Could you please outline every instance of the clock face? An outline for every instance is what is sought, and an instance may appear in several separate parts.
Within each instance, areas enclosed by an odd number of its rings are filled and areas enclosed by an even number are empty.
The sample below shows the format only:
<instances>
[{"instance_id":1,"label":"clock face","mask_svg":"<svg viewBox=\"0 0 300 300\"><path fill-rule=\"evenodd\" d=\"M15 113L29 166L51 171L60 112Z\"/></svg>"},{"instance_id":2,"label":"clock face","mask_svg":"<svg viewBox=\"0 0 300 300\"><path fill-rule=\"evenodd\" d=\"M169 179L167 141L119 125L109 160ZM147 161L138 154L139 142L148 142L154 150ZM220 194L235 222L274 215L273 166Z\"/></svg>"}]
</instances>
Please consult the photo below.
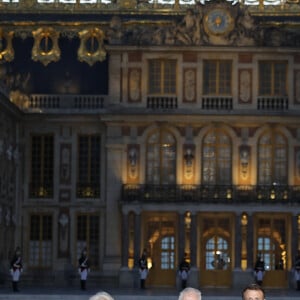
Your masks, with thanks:
<instances>
[{"instance_id":1,"label":"clock face","mask_svg":"<svg viewBox=\"0 0 300 300\"><path fill-rule=\"evenodd\" d=\"M231 31L233 28L234 24L233 19L229 12L225 9L223 9L217 8L210 11L205 15L204 19L204 23L205 29L208 34L220 35L224 35Z\"/></svg>"}]
</instances>

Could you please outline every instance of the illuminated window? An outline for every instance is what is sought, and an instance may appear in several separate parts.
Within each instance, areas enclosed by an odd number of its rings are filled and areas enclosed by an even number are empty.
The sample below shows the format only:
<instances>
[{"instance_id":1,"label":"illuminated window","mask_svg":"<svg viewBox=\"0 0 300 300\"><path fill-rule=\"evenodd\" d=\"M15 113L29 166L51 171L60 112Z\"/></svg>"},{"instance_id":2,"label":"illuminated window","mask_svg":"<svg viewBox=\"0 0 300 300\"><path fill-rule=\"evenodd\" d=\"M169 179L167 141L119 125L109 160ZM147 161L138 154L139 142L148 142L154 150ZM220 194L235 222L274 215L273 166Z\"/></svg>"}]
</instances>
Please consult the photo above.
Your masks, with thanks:
<instances>
[{"instance_id":1,"label":"illuminated window","mask_svg":"<svg viewBox=\"0 0 300 300\"><path fill-rule=\"evenodd\" d=\"M286 234L286 219L283 217L273 216L275 217L259 217L257 224L257 244L256 255L264 259L266 271L267 270L285 269L287 263Z\"/></svg>"},{"instance_id":2,"label":"illuminated window","mask_svg":"<svg viewBox=\"0 0 300 300\"><path fill-rule=\"evenodd\" d=\"M146 177L147 183L158 184L167 184L176 183L176 141L174 136L170 132L166 130L156 131L150 135L147 141L147 156L146 173Z\"/></svg>"},{"instance_id":3,"label":"illuminated window","mask_svg":"<svg viewBox=\"0 0 300 300\"><path fill-rule=\"evenodd\" d=\"M174 269L175 265L175 240L174 236L166 236L162 238L161 243L161 269Z\"/></svg>"},{"instance_id":4,"label":"illuminated window","mask_svg":"<svg viewBox=\"0 0 300 300\"><path fill-rule=\"evenodd\" d=\"M258 183L261 185L278 185L287 184L288 180L287 169L288 156L287 151L287 142L283 135L278 132L268 132L263 134L260 138L258 142Z\"/></svg>"},{"instance_id":5,"label":"illuminated window","mask_svg":"<svg viewBox=\"0 0 300 300\"><path fill-rule=\"evenodd\" d=\"M232 147L230 139L226 134L219 130L215 130L210 132L205 136L203 141L202 158L202 179L204 184L231 184L232 164Z\"/></svg>"}]
</instances>

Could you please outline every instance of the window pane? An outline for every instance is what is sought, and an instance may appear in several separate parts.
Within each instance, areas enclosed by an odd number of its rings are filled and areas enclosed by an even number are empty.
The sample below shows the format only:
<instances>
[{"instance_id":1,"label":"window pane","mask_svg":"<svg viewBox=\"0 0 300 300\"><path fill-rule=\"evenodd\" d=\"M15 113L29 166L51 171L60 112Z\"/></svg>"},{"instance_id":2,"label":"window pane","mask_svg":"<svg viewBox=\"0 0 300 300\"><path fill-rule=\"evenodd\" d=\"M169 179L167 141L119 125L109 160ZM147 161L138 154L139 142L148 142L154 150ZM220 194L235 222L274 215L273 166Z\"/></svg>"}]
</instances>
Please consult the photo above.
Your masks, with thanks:
<instances>
[{"instance_id":1,"label":"window pane","mask_svg":"<svg viewBox=\"0 0 300 300\"><path fill-rule=\"evenodd\" d=\"M202 176L204 184L231 184L232 163L231 158L232 154L230 138L226 135L220 131L214 131L209 133L205 136L203 144L202 159Z\"/></svg>"},{"instance_id":2,"label":"window pane","mask_svg":"<svg viewBox=\"0 0 300 300\"><path fill-rule=\"evenodd\" d=\"M231 90L232 62L227 60L205 60L203 70L203 93L206 95L231 95Z\"/></svg>"},{"instance_id":3,"label":"window pane","mask_svg":"<svg viewBox=\"0 0 300 300\"><path fill-rule=\"evenodd\" d=\"M176 141L173 135L167 131L163 130L161 131L157 131L151 134L148 139L147 144L147 152L146 177L147 183L158 184L170 184L176 183Z\"/></svg>"},{"instance_id":4,"label":"window pane","mask_svg":"<svg viewBox=\"0 0 300 300\"><path fill-rule=\"evenodd\" d=\"M30 218L30 230L29 253L29 265L37 267L50 267L52 260L52 216L48 215L32 215Z\"/></svg>"},{"instance_id":5,"label":"window pane","mask_svg":"<svg viewBox=\"0 0 300 300\"><path fill-rule=\"evenodd\" d=\"M258 180L259 184L264 185L270 185L274 183L281 185L283 184L287 184L287 160L288 162L287 153L287 143L285 138L279 132L273 133L266 133L259 138L258 153Z\"/></svg>"},{"instance_id":6,"label":"window pane","mask_svg":"<svg viewBox=\"0 0 300 300\"><path fill-rule=\"evenodd\" d=\"M176 60L158 60L152 59L154 60L149 60L149 72L148 76L149 80L149 94L156 94L160 95L163 94L167 95L172 94L170 95L176 94L176 80L177 76L176 67Z\"/></svg>"}]
</instances>

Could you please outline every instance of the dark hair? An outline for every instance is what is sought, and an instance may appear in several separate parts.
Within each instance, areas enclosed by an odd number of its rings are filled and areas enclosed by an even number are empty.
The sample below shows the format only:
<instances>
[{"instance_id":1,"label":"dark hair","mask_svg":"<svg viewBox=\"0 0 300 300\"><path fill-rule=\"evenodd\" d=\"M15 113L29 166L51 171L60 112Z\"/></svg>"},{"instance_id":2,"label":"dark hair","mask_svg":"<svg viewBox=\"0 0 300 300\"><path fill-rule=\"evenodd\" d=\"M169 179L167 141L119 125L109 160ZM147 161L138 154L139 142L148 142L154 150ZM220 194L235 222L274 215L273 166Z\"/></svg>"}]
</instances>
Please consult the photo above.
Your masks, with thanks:
<instances>
[{"instance_id":1,"label":"dark hair","mask_svg":"<svg viewBox=\"0 0 300 300\"><path fill-rule=\"evenodd\" d=\"M245 287L242 292L242 299L244 299L244 293L248 290L250 290L261 291L263 295L263 298L265 298L265 293L264 289L259 285L254 283L252 284L251 284Z\"/></svg>"}]
</instances>

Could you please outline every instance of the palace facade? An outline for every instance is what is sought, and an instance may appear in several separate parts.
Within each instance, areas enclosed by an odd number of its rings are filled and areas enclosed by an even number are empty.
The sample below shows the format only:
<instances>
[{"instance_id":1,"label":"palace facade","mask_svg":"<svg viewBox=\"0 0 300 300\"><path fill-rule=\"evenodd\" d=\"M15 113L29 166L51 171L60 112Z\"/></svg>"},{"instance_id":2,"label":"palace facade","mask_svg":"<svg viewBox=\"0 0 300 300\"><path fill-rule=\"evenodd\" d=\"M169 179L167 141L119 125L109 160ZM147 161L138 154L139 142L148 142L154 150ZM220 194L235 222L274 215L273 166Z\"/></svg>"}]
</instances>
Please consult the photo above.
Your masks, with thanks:
<instances>
[{"instance_id":1,"label":"palace facade","mask_svg":"<svg viewBox=\"0 0 300 300\"><path fill-rule=\"evenodd\" d=\"M294 288L293 268L300 242L300 0L274 1L260 1L128 0L0 0L0 7L0 216L0 283L8 281L9 261L16 247L21 246L24 266L23 283L71 285L77 277L77 262L82 249L86 246L91 263L90 282L123 287L138 287L137 263L143 249L147 250L150 270L147 285L153 287L176 287L178 265L186 252L191 266L189 285L197 287L241 287L253 280L253 268L258 255L264 259L266 270L263 286L270 288Z\"/></svg>"}]
</instances>

